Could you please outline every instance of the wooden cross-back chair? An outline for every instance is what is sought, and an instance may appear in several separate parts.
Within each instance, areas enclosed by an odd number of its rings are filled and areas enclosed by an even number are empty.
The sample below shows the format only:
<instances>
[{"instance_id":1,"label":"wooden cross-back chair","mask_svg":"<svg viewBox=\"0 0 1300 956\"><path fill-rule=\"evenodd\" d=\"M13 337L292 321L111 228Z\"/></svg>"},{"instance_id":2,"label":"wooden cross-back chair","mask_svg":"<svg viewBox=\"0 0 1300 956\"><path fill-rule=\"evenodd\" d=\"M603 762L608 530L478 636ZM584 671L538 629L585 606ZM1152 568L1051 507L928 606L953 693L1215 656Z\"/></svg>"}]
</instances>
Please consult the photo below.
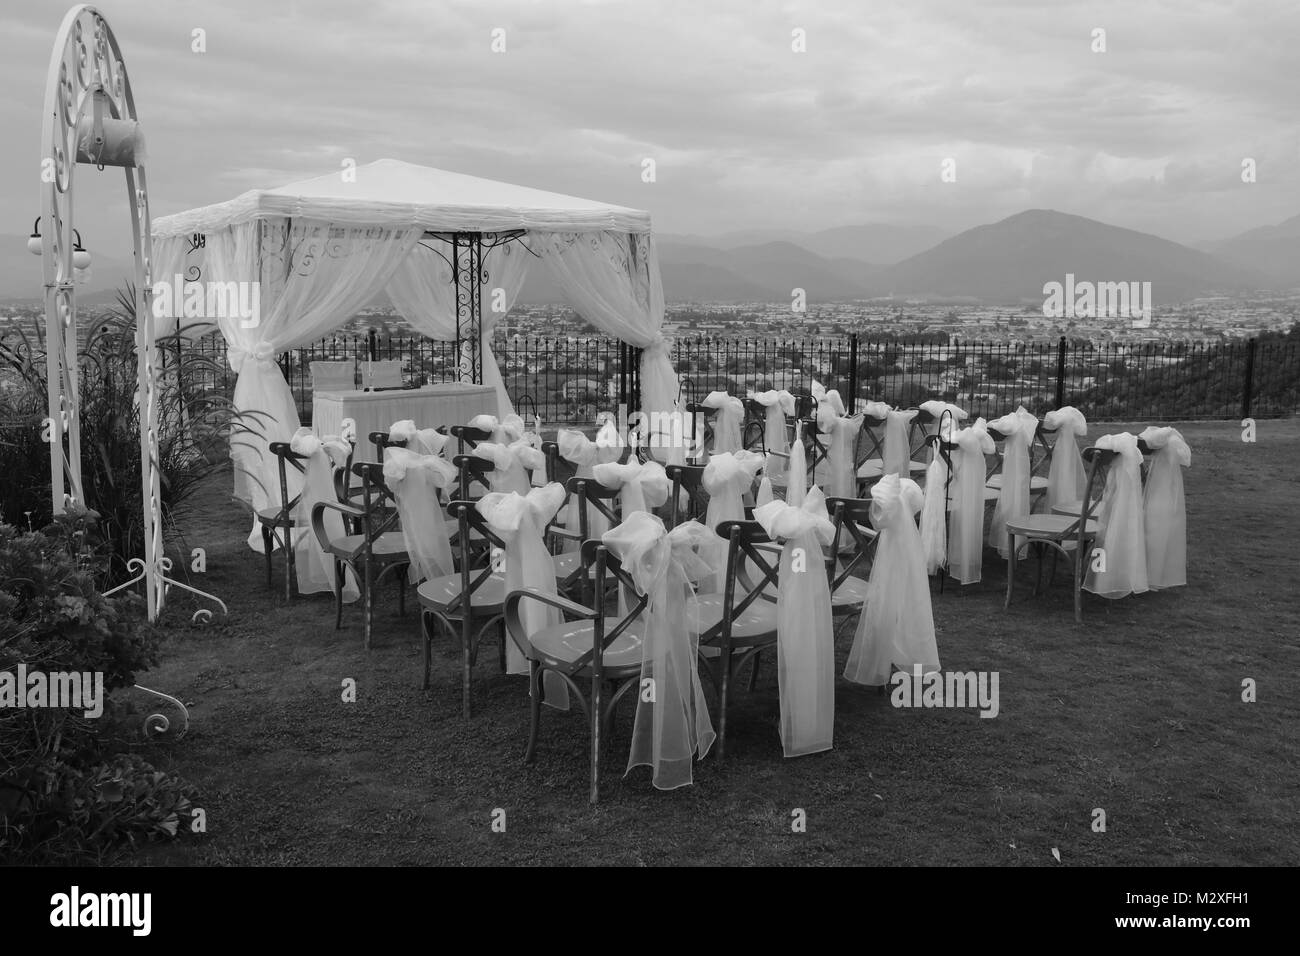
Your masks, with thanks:
<instances>
[{"instance_id":1,"label":"wooden cross-back chair","mask_svg":"<svg viewBox=\"0 0 1300 956\"><path fill-rule=\"evenodd\" d=\"M834 525L834 536L827 554L827 572L831 592L833 617L847 618L860 613L867 599L867 580L860 575L870 567L878 534L871 526L870 515L871 499L832 497L825 500Z\"/></svg>"},{"instance_id":2,"label":"wooden cross-back chair","mask_svg":"<svg viewBox=\"0 0 1300 956\"><path fill-rule=\"evenodd\" d=\"M1030 475L1030 501L1045 495L1048 488L1048 477L1039 473L1045 460L1050 463L1051 447L1045 440L1042 423L1040 420L1029 443ZM1004 458L1004 448L999 447L992 461L986 463L986 501L995 500L999 497L1002 486L1002 473ZM1005 444L1007 436L991 426L988 430L989 437L1001 447ZM1041 449L1037 463L1035 459L1035 448ZM988 491L995 491L999 493L989 496Z\"/></svg>"},{"instance_id":3,"label":"wooden cross-back chair","mask_svg":"<svg viewBox=\"0 0 1300 956\"><path fill-rule=\"evenodd\" d=\"M577 503L578 527L573 529L557 526L553 520L547 531L553 540L565 540L579 542L580 548L553 555L558 590L566 593L582 588L593 573L593 564L582 561L581 545L592 538L591 518L588 508L594 508L605 517L611 527L617 526L621 519L616 510L619 490L603 485L594 479L574 476L564 483L566 492L565 504L557 515L565 513L569 502L576 499Z\"/></svg>"},{"instance_id":4,"label":"wooden cross-back chair","mask_svg":"<svg viewBox=\"0 0 1300 956\"><path fill-rule=\"evenodd\" d=\"M458 455L464 455L468 447L471 451L479 442L491 440L492 435L491 431L466 425L454 425L449 427L449 434L458 441L457 449Z\"/></svg>"},{"instance_id":5,"label":"wooden cross-back chair","mask_svg":"<svg viewBox=\"0 0 1300 956\"><path fill-rule=\"evenodd\" d=\"M951 489L954 465L953 455L957 448L956 442L943 438L942 421L938 431L925 437L922 448L931 447L942 459L945 465L943 530L944 534L944 559L938 571L940 593L943 593L947 572L947 557L949 552L951 504L952 496ZM952 424L954 432L955 425L950 412L945 411L944 415Z\"/></svg>"},{"instance_id":6,"label":"wooden cross-back chair","mask_svg":"<svg viewBox=\"0 0 1300 956\"><path fill-rule=\"evenodd\" d=\"M364 645L368 650L372 645L376 586L386 577L392 575L397 583L399 616L405 616L405 576L410 560L402 533L398 528L398 513L394 497L384 478L382 465L374 462L355 462L351 471L361 479L361 505L337 501L315 503L311 517L312 528L322 549L333 558L333 586L336 608L336 629L342 628L342 595L346 568L351 569L356 578L364 608ZM324 523L325 510L335 510L345 517L345 535L332 539Z\"/></svg>"},{"instance_id":7,"label":"wooden cross-back chair","mask_svg":"<svg viewBox=\"0 0 1300 956\"><path fill-rule=\"evenodd\" d=\"M592 586L581 603L528 590L515 590L505 597L504 613L507 632L530 663L530 724L525 763L535 761L546 673L559 675L586 718L590 736L589 801L597 803L602 742L611 738L617 705L639 684L642 665L644 630L643 612L648 604L648 597L637 593L633 580L614 554L597 540L585 540L580 551L584 581L590 577ZM524 626L519 605L530 600L559 609L568 620L529 634ZM626 614L607 614L606 594L620 585L630 593Z\"/></svg>"},{"instance_id":8,"label":"wooden cross-back chair","mask_svg":"<svg viewBox=\"0 0 1300 956\"><path fill-rule=\"evenodd\" d=\"M756 672L762 651L775 645L777 638L777 606L775 600L778 590L779 556L769 547L775 544L756 521L722 521L715 530L727 543L727 558L723 590L720 594L697 594L700 614L699 652L702 670L707 673L717 693L719 702L718 759L724 758L727 721L727 711L733 678L746 662L752 661ZM750 568L757 574L757 580L750 577Z\"/></svg>"},{"instance_id":9,"label":"wooden cross-back chair","mask_svg":"<svg viewBox=\"0 0 1300 956\"><path fill-rule=\"evenodd\" d=\"M1079 515L1033 514L1007 521L1009 550L1007 561L1007 585L1004 609L1009 607L1013 593L1015 572L1018 560L1016 538L1024 538L1035 547L1038 557L1034 593L1040 590L1043 551L1052 548L1053 558L1050 581L1054 575L1057 554L1064 555L1072 564L1075 619L1077 624L1082 622L1082 585L1088 569L1090 553L1096 542L1098 523L1096 512L1099 505L1095 492L1104 486L1110 466L1118 455L1114 451L1089 447L1082 452L1088 474Z\"/></svg>"},{"instance_id":10,"label":"wooden cross-back chair","mask_svg":"<svg viewBox=\"0 0 1300 956\"><path fill-rule=\"evenodd\" d=\"M492 566L491 553L495 550L504 551L505 543L489 526L472 501L454 500L448 506L448 515L458 525L452 553L458 567L454 573L427 580L417 587L424 655L422 690L429 689L432 646L435 625L442 625L449 634L460 638L462 657L461 666L462 714L466 719L471 716L471 678L480 643L489 629L496 625L500 639L499 660L503 673L506 669L504 635L500 629L505 591L505 574Z\"/></svg>"},{"instance_id":11,"label":"wooden cross-back chair","mask_svg":"<svg viewBox=\"0 0 1300 956\"><path fill-rule=\"evenodd\" d=\"M714 436L713 419L718 409L693 401L686 404L686 410L691 417L691 431L690 436L692 447L704 450L706 456L712 453ZM696 428L702 428L703 432L702 437L697 435Z\"/></svg>"},{"instance_id":12,"label":"wooden cross-back chair","mask_svg":"<svg viewBox=\"0 0 1300 956\"><path fill-rule=\"evenodd\" d=\"M495 469L491 461L472 455L460 454L453 457L453 465L458 469L458 500L467 501L477 500L490 491L490 482L487 476Z\"/></svg>"},{"instance_id":13,"label":"wooden cross-back chair","mask_svg":"<svg viewBox=\"0 0 1300 956\"><path fill-rule=\"evenodd\" d=\"M288 475L291 468L301 475L305 475L307 456L296 454L287 442L271 442L268 449L276 458L279 483L280 505L257 510L257 519L261 529L267 576L267 588L274 588L272 553L275 547L283 548L285 555L284 593L286 602L292 598L295 569L295 552L292 532L303 525L294 516L302 494L290 498L288 491Z\"/></svg>"},{"instance_id":14,"label":"wooden cross-back chair","mask_svg":"<svg viewBox=\"0 0 1300 956\"><path fill-rule=\"evenodd\" d=\"M742 400L745 410L745 417L742 427L742 448L747 450L765 454L771 451L766 445L766 423L767 407L751 397Z\"/></svg>"},{"instance_id":15,"label":"wooden cross-back chair","mask_svg":"<svg viewBox=\"0 0 1300 956\"><path fill-rule=\"evenodd\" d=\"M674 527L680 522L692 519L703 520L706 513L706 502L702 482L705 465L668 465L664 471L672 483L669 502L670 506L668 528ZM687 492L687 506L684 513L682 509L681 498L681 491Z\"/></svg>"}]
</instances>

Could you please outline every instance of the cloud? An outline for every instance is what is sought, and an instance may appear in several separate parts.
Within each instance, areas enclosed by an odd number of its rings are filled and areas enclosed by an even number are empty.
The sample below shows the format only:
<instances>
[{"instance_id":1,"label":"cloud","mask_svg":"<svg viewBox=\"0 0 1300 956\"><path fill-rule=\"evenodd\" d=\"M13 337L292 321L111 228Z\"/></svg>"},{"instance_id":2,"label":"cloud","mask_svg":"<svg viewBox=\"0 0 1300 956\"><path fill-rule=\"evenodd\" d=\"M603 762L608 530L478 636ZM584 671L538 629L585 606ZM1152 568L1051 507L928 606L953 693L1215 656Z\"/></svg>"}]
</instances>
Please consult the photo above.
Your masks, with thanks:
<instances>
[{"instance_id":1,"label":"cloud","mask_svg":"<svg viewBox=\"0 0 1300 956\"><path fill-rule=\"evenodd\" d=\"M704 234L772 226L797 231L886 219L960 228L1036 206L1059 208L1180 239L1227 235L1293 215L1300 205L1293 42L1300 33L1300 8L1289 0L1251 3L1175 0L1150 3L939 0L874 6L737 0L704 4L503 0L491 4L413 0L233 0L219 4L181 0L130 4L106 11L123 47L150 146L149 182L156 216L336 169L344 156L363 162L390 156L648 209L663 232ZM0 64L0 114L10 146L0 154L0 211L14 232L40 208L34 161L39 154L40 110L49 50L67 0L40 0L5 9ZM114 215L83 202L77 212L84 233L123 233ZM1261 180L1252 191L1233 181L1243 155L1260 157ZM957 158L958 182L940 182L940 162ZM656 184L639 179L644 156L659 164ZM505 28L507 53L491 52L491 30ZM191 52L191 31L206 30L207 53ZM1106 30L1107 53L1092 52L1092 30ZM807 53L791 51L794 28L806 30Z\"/></svg>"}]
</instances>

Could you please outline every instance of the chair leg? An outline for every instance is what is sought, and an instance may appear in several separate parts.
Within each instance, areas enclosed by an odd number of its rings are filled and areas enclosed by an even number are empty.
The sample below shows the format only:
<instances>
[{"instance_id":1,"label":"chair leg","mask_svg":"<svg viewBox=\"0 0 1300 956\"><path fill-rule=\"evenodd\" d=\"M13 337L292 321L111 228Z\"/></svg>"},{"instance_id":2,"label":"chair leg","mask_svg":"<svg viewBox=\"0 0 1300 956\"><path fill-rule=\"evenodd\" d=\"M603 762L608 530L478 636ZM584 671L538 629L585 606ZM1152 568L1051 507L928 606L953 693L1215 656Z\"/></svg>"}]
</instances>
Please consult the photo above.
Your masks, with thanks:
<instances>
[{"instance_id":1,"label":"chair leg","mask_svg":"<svg viewBox=\"0 0 1300 956\"><path fill-rule=\"evenodd\" d=\"M423 679L421 689L428 690L430 682L431 656L432 637L429 619L430 615L422 611L420 615L421 632L424 648L424 660Z\"/></svg>"},{"instance_id":2,"label":"chair leg","mask_svg":"<svg viewBox=\"0 0 1300 956\"><path fill-rule=\"evenodd\" d=\"M1014 544L1014 535L1009 534L1008 537L1010 544L1007 560L1007 585L1006 594L1004 602L1004 610L1008 608L1011 602L1014 579L1017 561L1016 550Z\"/></svg>"},{"instance_id":3,"label":"chair leg","mask_svg":"<svg viewBox=\"0 0 1300 956\"><path fill-rule=\"evenodd\" d=\"M499 663L502 674L506 673L507 667L507 654L506 641L508 640L503 617L497 624L499 651Z\"/></svg>"},{"instance_id":4,"label":"chair leg","mask_svg":"<svg viewBox=\"0 0 1300 956\"><path fill-rule=\"evenodd\" d=\"M333 588L334 592L336 611L336 631L341 629L342 610L343 604L342 599L343 583L345 579L345 575L343 563L335 557L333 562L334 574Z\"/></svg>"},{"instance_id":5,"label":"chair leg","mask_svg":"<svg viewBox=\"0 0 1300 956\"><path fill-rule=\"evenodd\" d=\"M462 622L462 710L463 718L468 719L471 715L470 691L471 687L472 653L471 643L472 616L466 612Z\"/></svg>"},{"instance_id":6,"label":"chair leg","mask_svg":"<svg viewBox=\"0 0 1300 956\"><path fill-rule=\"evenodd\" d=\"M398 594L398 603L399 617L405 617L405 598L407 570L399 568L396 574Z\"/></svg>"},{"instance_id":7,"label":"chair leg","mask_svg":"<svg viewBox=\"0 0 1300 956\"><path fill-rule=\"evenodd\" d=\"M286 562L285 560L285 598L286 602L292 601L292 585L295 573L295 550L293 544L292 528L284 528L284 535Z\"/></svg>"},{"instance_id":8,"label":"chair leg","mask_svg":"<svg viewBox=\"0 0 1300 956\"><path fill-rule=\"evenodd\" d=\"M761 652L755 652L752 658L752 665L748 685L748 692L753 693L756 689L758 680L761 656Z\"/></svg>"},{"instance_id":9,"label":"chair leg","mask_svg":"<svg viewBox=\"0 0 1300 956\"><path fill-rule=\"evenodd\" d=\"M1086 553L1076 555L1073 579L1075 620L1077 625L1082 623L1082 584L1088 557Z\"/></svg>"},{"instance_id":10,"label":"chair leg","mask_svg":"<svg viewBox=\"0 0 1300 956\"><path fill-rule=\"evenodd\" d=\"M731 669L731 651L729 641L724 644L719 662L720 681L719 696L719 706L720 712L717 742L717 754L719 761L725 757L725 747L727 720L727 706L730 687Z\"/></svg>"},{"instance_id":11,"label":"chair leg","mask_svg":"<svg viewBox=\"0 0 1300 956\"><path fill-rule=\"evenodd\" d=\"M600 743L601 729L601 712L603 704L603 680L593 679L591 707L591 761L589 802L594 805L598 800Z\"/></svg>"},{"instance_id":12,"label":"chair leg","mask_svg":"<svg viewBox=\"0 0 1300 956\"><path fill-rule=\"evenodd\" d=\"M272 539L270 527L263 524L262 531L266 569L267 575L267 586L270 591L274 589L274 580L271 554L272 548Z\"/></svg>"},{"instance_id":13,"label":"chair leg","mask_svg":"<svg viewBox=\"0 0 1300 956\"><path fill-rule=\"evenodd\" d=\"M524 760L527 765L535 761L542 702L541 697L541 688L542 684L539 664L531 659L529 663L530 698L530 721L528 741Z\"/></svg>"},{"instance_id":14,"label":"chair leg","mask_svg":"<svg viewBox=\"0 0 1300 956\"><path fill-rule=\"evenodd\" d=\"M1044 545L1040 542L1033 542L1036 562L1035 569L1035 576L1034 595L1041 594L1041 586L1043 558L1043 551Z\"/></svg>"},{"instance_id":15,"label":"chair leg","mask_svg":"<svg viewBox=\"0 0 1300 956\"><path fill-rule=\"evenodd\" d=\"M373 602L374 579L372 562L368 559L364 561L363 568L364 641L364 648L370 651L372 644Z\"/></svg>"}]
</instances>

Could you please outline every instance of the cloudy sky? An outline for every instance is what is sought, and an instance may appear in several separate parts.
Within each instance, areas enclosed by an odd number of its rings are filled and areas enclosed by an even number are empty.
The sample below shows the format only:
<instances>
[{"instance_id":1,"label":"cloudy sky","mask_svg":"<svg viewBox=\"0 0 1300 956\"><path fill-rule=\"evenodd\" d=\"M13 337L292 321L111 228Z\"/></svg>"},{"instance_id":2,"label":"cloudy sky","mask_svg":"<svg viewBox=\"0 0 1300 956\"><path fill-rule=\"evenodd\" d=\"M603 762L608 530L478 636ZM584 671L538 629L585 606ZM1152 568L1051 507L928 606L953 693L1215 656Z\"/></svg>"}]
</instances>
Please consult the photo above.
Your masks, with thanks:
<instances>
[{"instance_id":1,"label":"cloudy sky","mask_svg":"<svg viewBox=\"0 0 1300 956\"><path fill-rule=\"evenodd\" d=\"M711 235L733 230L808 230L866 222L920 223L954 231L1031 208L1053 208L1185 241L1223 237L1300 214L1300 4L1292 0L1132 0L1116 3L1027 0L823 0L819 2L615 0L362 0L106 0L100 5L122 44L150 149L148 168L154 217L341 168L339 163L391 157L647 209L661 232ZM0 16L0 234L26 233L39 210L40 115L50 47L68 0L6 0ZM127 230L121 173L79 168L77 225L95 239ZM1242 160L1256 160L1258 183L1241 182ZM641 182L642 159L656 160L657 181ZM492 53L492 29L505 29L506 53ZM206 53L191 52L193 29L206 30ZM956 183L941 182L942 163L955 159ZM806 53L791 51L794 29L806 31ZM1105 29L1106 53L1092 52L1095 28Z\"/></svg>"}]
</instances>

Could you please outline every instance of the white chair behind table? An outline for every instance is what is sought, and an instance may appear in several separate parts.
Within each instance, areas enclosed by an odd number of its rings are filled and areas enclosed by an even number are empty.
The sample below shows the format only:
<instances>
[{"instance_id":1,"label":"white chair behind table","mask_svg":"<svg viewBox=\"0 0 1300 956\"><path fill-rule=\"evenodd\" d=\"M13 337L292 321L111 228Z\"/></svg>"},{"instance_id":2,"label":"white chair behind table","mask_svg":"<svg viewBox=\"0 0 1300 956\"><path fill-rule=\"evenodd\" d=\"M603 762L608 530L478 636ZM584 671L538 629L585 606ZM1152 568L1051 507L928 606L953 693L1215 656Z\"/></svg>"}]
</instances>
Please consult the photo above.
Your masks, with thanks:
<instances>
[{"instance_id":1,"label":"white chair behind table","mask_svg":"<svg viewBox=\"0 0 1300 956\"><path fill-rule=\"evenodd\" d=\"M356 389L355 364L354 360L333 361L313 360L310 365L313 392L328 391L349 391Z\"/></svg>"},{"instance_id":2,"label":"white chair behind table","mask_svg":"<svg viewBox=\"0 0 1300 956\"><path fill-rule=\"evenodd\" d=\"M399 387L404 384L403 371L403 362L399 360L384 360L364 363L361 370L363 387L378 388L386 388Z\"/></svg>"}]
</instances>

